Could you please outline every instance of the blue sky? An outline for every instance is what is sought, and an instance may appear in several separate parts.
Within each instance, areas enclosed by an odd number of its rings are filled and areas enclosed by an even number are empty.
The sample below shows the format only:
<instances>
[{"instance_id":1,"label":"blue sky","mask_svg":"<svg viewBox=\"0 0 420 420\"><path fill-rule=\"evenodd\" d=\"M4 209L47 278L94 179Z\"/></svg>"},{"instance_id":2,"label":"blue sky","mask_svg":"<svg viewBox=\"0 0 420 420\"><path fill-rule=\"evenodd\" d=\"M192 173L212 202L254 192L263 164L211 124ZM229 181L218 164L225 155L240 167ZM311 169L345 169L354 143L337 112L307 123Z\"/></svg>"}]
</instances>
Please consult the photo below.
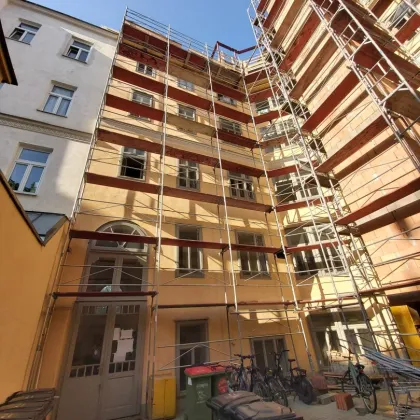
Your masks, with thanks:
<instances>
[{"instance_id":1,"label":"blue sky","mask_svg":"<svg viewBox=\"0 0 420 420\"><path fill-rule=\"evenodd\" d=\"M107 0L31 0L37 3L98 25L103 25L119 30L126 6L140 13L148 16L165 24L170 24L173 28L202 42L206 42L212 46L218 40L237 49L242 49L254 45L254 40L246 10L251 0Z\"/></svg>"}]
</instances>

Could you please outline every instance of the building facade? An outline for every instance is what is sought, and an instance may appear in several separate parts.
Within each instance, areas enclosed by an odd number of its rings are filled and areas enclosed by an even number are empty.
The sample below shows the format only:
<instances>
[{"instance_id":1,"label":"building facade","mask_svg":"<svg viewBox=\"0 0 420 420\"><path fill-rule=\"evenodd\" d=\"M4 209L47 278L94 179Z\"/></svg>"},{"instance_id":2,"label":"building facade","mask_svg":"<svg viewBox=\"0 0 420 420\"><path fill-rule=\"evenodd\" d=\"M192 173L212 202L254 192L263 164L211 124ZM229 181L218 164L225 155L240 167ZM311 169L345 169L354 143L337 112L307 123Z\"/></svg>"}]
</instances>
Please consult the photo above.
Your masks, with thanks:
<instances>
[{"instance_id":1,"label":"building facade","mask_svg":"<svg viewBox=\"0 0 420 420\"><path fill-rule=\"evenodd\" d=\"M342 369L342 356L351 351L363 354L363 346L383 350L394 356L418 359L419 342L415 330L418 280L417 250L418 136L418 10L402 3L379 0L371 3L342 0L321 1L254 0L247 11L257 46L241 51L218 43L211 51L204 44L132 10L126 11L113 64L90 149L84 187L75 208L75 220L70 230L70 243L59 270L50 317L40 349L42 357L35 369L36 387L56 386L61 397L54 416L59 419L110 419L140 415L169 419L182 411L187 381L183 369L196 363L237 361L236 355L254 353L260 370L275 363L271 352L287 349L290 358L309 371Z\"/></svg>"}]
</instances>

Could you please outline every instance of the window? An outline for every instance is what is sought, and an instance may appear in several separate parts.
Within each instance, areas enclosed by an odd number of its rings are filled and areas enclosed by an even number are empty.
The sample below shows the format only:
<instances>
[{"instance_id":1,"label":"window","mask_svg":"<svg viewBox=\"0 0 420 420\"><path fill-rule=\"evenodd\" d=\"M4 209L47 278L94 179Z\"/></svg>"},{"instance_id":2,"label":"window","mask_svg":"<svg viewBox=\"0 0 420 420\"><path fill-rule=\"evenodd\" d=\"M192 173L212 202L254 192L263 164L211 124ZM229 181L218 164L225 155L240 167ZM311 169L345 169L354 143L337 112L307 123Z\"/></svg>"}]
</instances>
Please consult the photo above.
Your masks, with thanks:
<instances>
[{"instance_id":1,"label":"window","mask_svg":"<svg viewBox=\"0 0 420 420\"><path fill-rule=\"evenodd\" d=\"M299 180L299 176L295 173L291 173L278 177L274 178L275 194L277 198L278 203L283 203L295 201L300 200L304 200L305 198L300 181ZM309 172L305 172L302 168L300 172L302 178L305 179L305 192L307 197L314 197L318 196L318 191L317 186L313 183L307 182L314 178L312 178Z\"/></svg>"},{"instance_id":2,"label":"window","mask_svg":"<svg viewBox=\"0 0 420 420\"><path fill-rule=\"evenodd\" d=\"M120 176L128 177L140 180L145 180L146 168L146 152L144 151L133 148L123 147L120 171Z\"/></svg>"},{"instance_id":3,"label":"window","mask_svg":"<svg viewBox=\"0 0 420 420\"><path fill-rule=\"evenodd\" d=\"M396 7L394 12L390 18L390 29L401 29L411 16L415 13L411 7L403 1L401 1ZM418 1L414 0L408 1L415 7Z\"/></svg>"},{"instance_id":4,"label":"window","mask_svg":"<svg viewBox=\"0 0 420 420\"><path fill-rule=\"evenodd\" d=\"M193 108L188 107L181 105L179 105L178 114L180 116L187 119L195 121L196 115L196 110Z\"/></svg>"},{"instance_id":5,"label":"window","mask_svg":"<svg viewBox=\"0 0 420 420\"><path fill-rule=\"evenodd\" d=\"M220 124L220 129L224 130L225 131L230 132L234 134L241 135L242 133L240 124L232 121L221 118L219 118Z\"/></svg>"},{"instance_id":6,"label":"window","mask_svg":"<svg viewBox=\"0 0 420 420\"><path fill-rule=\"evenodd\" d=\"M323 247L323 250L319 249L307 250L293 253L293 257L295 273L298 278L306 277L327 271L329 270L339 272L344 269L341 259L335 247ZM289 246L307 245L319 242L318 237L313 227L308 226L289 229L286 229L286 237ZM330 241L333 236L333 232L329 228L325 229L322 225L318 225L318 231L321 241Z\"/></svg>"},{"instance_id":7,"label":"window","mask_svg":"<svg viewBox=\"0 0 420 420\"><path fill-rule=\"evenodd\" d=\"M218 100L225 103L235 106L236 106L236 101L233 99L229 97L222 94L218 93Z\"/></svg>"},{"instance_id":8,"label":"window","mask_svg":"<svg viewBox=\"0 0 420 420\"><path fill-rule=\"evenodd\" d=\"M66 57L72 58L78 61L82 61L85 64L89 56L92 46L84 42L73 40L73 41L68 50L67 49Z\"/></svg>"},{"instance_id":9,"label":"window","mask_svg":"<svg viewBox=\"0 0 420 420\"><path fill-rule=\"evenodd\" d=\"M194 85L193 83L182 79L178 79L178 86L189 91L193 92L194 90Z\"/></svg>"},{"instance_id":10,"label":"window","mask_svg":"<svg viewBox=\"0 0 420 420\"><path fill-rule=\"evenodd\" d=\"M254 278L265 277L269 275L266 255L264 253L252 251L239 251L239 255L241 271L241 277ZM264 246L263 235L244 232L238 232L237 236L238 244L254 246Z\"/></svg>"},{"instance_id":11,"label":"window","mask_svg":"<svg viewBox=\"0 0 420 420\"><path fill-rule=\"evenodd\" d=\"M149 76L155 77L155 71L152 67L139 62L138 62L136 67L136 71L140 73L142 73Z\"/></svg>"},{"instance_id":12,"label":"window","mask_svg":"<svg viewBox=\"0 0 420 420\"><path fill-rule=\"evenodd\" d=\"M23 23L23 22L19 24L19 26L15 28L10 36L11 39L29 44L30 44L32 40L35 36L40 27L41 26L36 26L32 24Z\"/></svg>"},{"instance_id":13,"label":"window","mask_svg":"<svg viewBox=\"0 0 420 420\"><path fill-rule=\"evenodd\" d=\"M178 186L184 188L196 189L197 191L199 188L199 167L198 163L185 160L179 160L178 175Z\"/></svg>"},{"instance_id":14,"label":"window","mask_svg":"<svg viewBox=\"0 0 420 420\"><path fill-rule=\"evenodd\" d=\"M49 113L61 116L67 116L68 112L75 90L56 85L54 85L44 106L43 111Z\"/></svg>"},{"instance_id":15,"label":"window","mask_svg":"<svg viewBox=\"0 0 420 420\"><path fill-rule=\"evenodd\" d=\"M255 104L256 110L257 115L262 115L268 113L270 110L270 104L268 99L263 101L258 102Z\"/></svg>"},{"instance_id":16,"label":"window","mask_svg":"<svg viewBox=\"0 0 420 420\"><path fill-rule=\"evenodd\" d=\"M134 90L132 96L132 100L135 102L151 107L153 106L153 96L143 92Z\"/></svg>"},{"instance_id":17,"label":"window","mask_svg":"<svg viewBox=\"0 0 420 420\"><path fill-rule=\"evenodd\" d=\"M230 187L231 197L244 199L251 200L255 200L255 196L254 191L252 179L250 176L242 174L237 173L229 172L229 181Z\"/></svg>"},{"instance_id":18,"label":"window","mask_svg":"<svg viewBox=\"0 0 420 420\"><path fill-rule=\"evenodd\" d=\"M184 372L185 368L193 365L205 363L209 361L208 348L205 346L208 346L208 333L207 322L199 320L200 321L183 321L177 323L177 356L178 358L175 364L180 366L177 370L177 378L178 392L185 392L187 380ZM196 343L203 343L201 345Z\"/></svg>"},{"instance_id":19,"label":"window","mask_svg":"<svg viewBox=\"0 0 420 420\"><path fill-rule=\"evenodd\" d=\"M12 172L9 178L9 186L15 191L23 193L34 194L38 192L42 176L45 169L50 152L26 148L22 148L16 161Z\"/></svg>"},{"instance_id":20,"label":"window","mask_svg":"<svg viewBox=\"0 0 420 420\"><path fill-rule=\"evenodd\" d=\"M202 248L181 246L178 249L178 266L176 275L179 277L203 277L203 273L202 269L203 265L203 253ZM201 229L200 227L184 225L177 225L177 235L178 239L191 240L197 241L201 239Z\"/></svg>"},{"instance_id":21,"label":"window","mask_svg":"<svg viewBox=\"0 0 420 420\"><path fill-rule=\"evenodd\" d=\"M271 337L269 338L256 338L252 339L252 348L253 352L256 356L256 365L261 372L264 372L266 368L275 369L276 367L276 363L275 358L273 353L279 353L286 348L284 339L280 337ZM282 359L281 364L285 372L288 370L288 366L287 357L288 359L287 352Z\"/></svg>"}]
</instances>

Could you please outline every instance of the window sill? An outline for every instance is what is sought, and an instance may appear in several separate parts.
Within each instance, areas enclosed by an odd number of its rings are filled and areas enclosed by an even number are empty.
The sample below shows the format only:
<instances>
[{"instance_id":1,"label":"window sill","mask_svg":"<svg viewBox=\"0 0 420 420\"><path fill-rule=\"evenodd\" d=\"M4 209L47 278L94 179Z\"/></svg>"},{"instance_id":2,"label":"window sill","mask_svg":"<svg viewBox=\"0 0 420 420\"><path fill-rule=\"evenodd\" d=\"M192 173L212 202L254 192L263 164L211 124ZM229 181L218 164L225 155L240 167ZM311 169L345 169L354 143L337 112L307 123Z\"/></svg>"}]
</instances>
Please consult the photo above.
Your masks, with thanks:
<instances>
[{"instance_id":1,"label":"window sill","mask_svg":"<svg viewBox=\"0 0 420 420\"><path fill-rule=\"evenodd\" d=\"M78 62L82 64L86 64L85 65L89 64L88 61L82 61L75 58L70 57L66 56L68 55L62 54L62 57Z\"/></svg>"},{"instance_id":2,"label":"window sill","mask_svg":"<svg viewBox=\"0 0 420 420\"><path fill-rule=\"evenodd\" d=\"M18 191L14 190L14 191L16 194L20 194L30 196L36 196L38 195L35 191L35 193L20 191Z\"/></svg>"},{"instance_id":3,"label":"window sill","mask_svg":"<svg viewBox=\"0 0 420 420\"><path fill-rule=\"evenodd\" d=\"M43 109L37 109L37 111L50 115L63 118L68 118L68 116L66 115L62 115L56 114L42 110Z\"/></svg>"},{"instance_id":4,"label":"window sill","mask_svg":"<svg viewBox=\"0 0 420 420\"><path fill-rule=\"evenodd\" d=\"M119 178L133 181L138 182L146 182L146 181L145 177L144 179L136 178L128 176L121 175L117 175L117 178Z\"/></svg>"},{"instance_id":5,"label":"window sill","mask_svg":"<svg viewBox=\"0 0 420 420\"><path fill-rule=\"evenodd\" d=\"M7 39L17 42L21 44L24 44L30 46L31 44L27 42L22 41L14 39L10 37L7 37Z\"/></svg>"},{"instance_id":6,"label":"window sill","mask_svg":"<svg viewBox=\"0 0 420 420\"><path fill-rule=\"evenodd\" d=\"M267 279L271 280L271 276L268 274L250 274L252 275L243 274L241 271L240 275L240 279L247 280L256 280Z\"/></svg>"},{"instance_id":7,"label":"window sill","mask_svg":"<svg viewBox=\"0 0 420 420\"><path fill-rule=\"evenodd\" d=\"M181 186L178 184L177 183L177 188L184 190L196 192L199 192L200 190L199 186L198 188L194 188Z\"/></svg>"},{"instance_id":8,"label":"window sill","mask_svg":"<svg viewBox=\"0 0 420 420\"><path fill-rule=\"evenodd\" d=\"M184 273L178 269L177 269L175 273L175 277L178 278L203 278L205 277L203 272L191 273L192 274L186 273ZM198 272L198 269L197 270Z\"/></svg>"}]
</instances>

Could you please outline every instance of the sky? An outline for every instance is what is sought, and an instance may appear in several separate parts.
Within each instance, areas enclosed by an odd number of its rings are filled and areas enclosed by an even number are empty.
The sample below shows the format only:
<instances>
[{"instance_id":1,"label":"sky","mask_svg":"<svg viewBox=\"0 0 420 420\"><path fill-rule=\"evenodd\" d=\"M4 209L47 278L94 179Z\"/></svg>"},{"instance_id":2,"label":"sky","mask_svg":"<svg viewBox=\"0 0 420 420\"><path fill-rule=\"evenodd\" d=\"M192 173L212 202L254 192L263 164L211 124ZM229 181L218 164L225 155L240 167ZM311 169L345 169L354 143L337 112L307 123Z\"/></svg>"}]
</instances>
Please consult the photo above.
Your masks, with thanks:
<instances>
[{"instance_id":1,"label":"sky","mask_svg":"<svg viewBox=\"0 0 420 420\"><path fill-rule=\"evenodd\" d=\"M126 6L131 9L165 24L170 24L172 28L213 47L217 40L239 50L254 45L255 43L247 12L250 0L31 0L34 2L100 26L103 25L115 29L120 28Z\"/></svg>"}]
</instances>

